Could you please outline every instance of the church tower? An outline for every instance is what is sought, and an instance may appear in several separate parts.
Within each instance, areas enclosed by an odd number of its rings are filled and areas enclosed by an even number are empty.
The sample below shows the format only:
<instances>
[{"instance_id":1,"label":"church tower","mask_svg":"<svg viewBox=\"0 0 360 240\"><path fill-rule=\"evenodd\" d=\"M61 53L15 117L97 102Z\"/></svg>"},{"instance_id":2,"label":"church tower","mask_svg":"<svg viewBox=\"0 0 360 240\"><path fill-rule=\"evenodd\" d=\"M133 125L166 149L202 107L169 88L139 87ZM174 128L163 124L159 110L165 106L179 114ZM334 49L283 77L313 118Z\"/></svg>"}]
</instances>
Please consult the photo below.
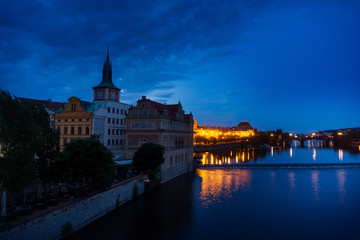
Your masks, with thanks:
<instances>
[{"instance_id":1,"label":"church tower","mask_svg":"<svg viewBox=\"0 0 360 240\"><path fill-rule=\"evenodd\" d=\"M103 68L102 80L100 84L94 87L93 88L93 101L101 101L108 100L120 102L120 89L115 86L112 81L112 67L109 58L109 48L107 48L107 55Z\"/></svg>"}]
</instances>

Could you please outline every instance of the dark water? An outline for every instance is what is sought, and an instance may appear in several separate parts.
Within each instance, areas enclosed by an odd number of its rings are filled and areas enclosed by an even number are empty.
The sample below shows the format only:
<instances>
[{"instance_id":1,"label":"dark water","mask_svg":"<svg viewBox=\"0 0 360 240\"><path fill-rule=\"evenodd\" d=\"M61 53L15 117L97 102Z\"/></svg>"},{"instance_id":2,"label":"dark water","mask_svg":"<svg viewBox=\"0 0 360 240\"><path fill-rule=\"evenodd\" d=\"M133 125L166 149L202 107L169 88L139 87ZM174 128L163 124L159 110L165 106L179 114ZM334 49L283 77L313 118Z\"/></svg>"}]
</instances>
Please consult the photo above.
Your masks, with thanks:
<instances>
[{"instance_id":1,"label":"dark water","mask_svg":"<svg viewBox=\"0 0 360 240\"><path fill-rule=\"evenodd\" d=\"M212 239L360 239L360 168L337 168L335 169L292 169L288 170L280 169L231 169L227 170L215 169L198 169L193 173L182 176L163 185L159 189L149 192L88 226L73 235L72 239ZM319 155L326 154L321 151L328 149L318 149ZM348 157L344 152L343 161ZM282 154L275 152L273 157ZM335 153L333 158L339 158ZM313 159L311 154L307 158Z\"/></svg>"}]
</instances>

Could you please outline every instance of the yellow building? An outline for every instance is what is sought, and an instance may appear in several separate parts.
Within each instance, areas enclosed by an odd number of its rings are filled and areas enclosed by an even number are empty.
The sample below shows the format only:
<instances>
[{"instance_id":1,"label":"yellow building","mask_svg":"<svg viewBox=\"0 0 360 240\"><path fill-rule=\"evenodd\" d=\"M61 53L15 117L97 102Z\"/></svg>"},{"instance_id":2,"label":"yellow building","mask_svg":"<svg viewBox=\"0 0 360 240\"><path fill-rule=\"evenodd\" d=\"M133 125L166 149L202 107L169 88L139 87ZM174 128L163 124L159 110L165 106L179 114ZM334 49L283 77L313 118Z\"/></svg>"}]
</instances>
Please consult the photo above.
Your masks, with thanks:
<instances>
[{"instance_id":1,"label":"yellow building","mask_svg":"<svg viewBox=\"0 0 360 240\"><path fill-rule=\"evenodd\" d=\"M194 120L194 137L199 136L210 140L210 138L215 138L219 144L220 141L221 142L226 142L226 140L236 141L237 139L241 139L241 138L254 136L254 131L251 125L246 121L244 121L238 124L238 126L234 127L227 128L223 127L214 127L198 125L197 124L196 120ZM195 144L200 144L196 142L195 142Z\"/></svg>"},{"instance_id":2,"label":"yellow building","mask_svg":"<svg viewBox=\"0 0 360 240\"><path fill-rule=\"evenodd\" d=\"M55 128L60 134L60 149L63 150L65 144L69 142L74 139L81 138L90 138L92 131L93 114L92 109L92 103L83 101L76 97L72 97L68 99L68 103L64 105L63 109L60 109L56 115L55 113Z\"/></svg>"}]
</instances>

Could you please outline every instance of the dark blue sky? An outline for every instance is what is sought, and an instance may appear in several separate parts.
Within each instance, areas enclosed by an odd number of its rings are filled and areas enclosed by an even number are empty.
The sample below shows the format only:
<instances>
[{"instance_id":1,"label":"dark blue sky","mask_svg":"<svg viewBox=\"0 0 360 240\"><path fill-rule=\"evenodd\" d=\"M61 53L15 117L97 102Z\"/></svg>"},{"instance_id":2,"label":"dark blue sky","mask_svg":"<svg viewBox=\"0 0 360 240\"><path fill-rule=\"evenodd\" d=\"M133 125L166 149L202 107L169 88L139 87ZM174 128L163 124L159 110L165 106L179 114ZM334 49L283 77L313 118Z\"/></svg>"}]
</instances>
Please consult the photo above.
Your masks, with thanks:
<instances>
[{"instance_id":1,"label":"dark blue sky","mask_svg":"<svg viewBox=\"0 0 360 240\"><path fill-rule=\"evenodd\" d=\"M187 112L192 111L199 124L233 126L245 119L256 127L263 130L282 128L287 131L309 131L360 126L360 1L255 1L188 1L184 0L172 1L77 1L15 0L0 2L0 87L22 97L65 101L73 95L85 100L92 100L92 87L101 81L101 72L106 53L106 43L110 43L110 55L113 67L113 83L123 90L121 100L132 105L143 95L160 102L177 103L180 99Z\"/></svg>"}]
</instances>

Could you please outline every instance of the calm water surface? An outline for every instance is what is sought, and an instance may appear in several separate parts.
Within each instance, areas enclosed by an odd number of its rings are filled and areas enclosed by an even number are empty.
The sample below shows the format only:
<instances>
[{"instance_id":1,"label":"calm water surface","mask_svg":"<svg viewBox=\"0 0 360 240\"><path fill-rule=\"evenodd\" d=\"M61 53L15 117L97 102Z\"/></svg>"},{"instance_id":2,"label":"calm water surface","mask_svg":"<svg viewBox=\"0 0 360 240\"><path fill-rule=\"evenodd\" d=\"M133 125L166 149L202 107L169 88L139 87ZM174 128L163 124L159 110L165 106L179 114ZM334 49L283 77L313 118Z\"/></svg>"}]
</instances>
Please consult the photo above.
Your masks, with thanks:
<instances>
[{"instance_id":1,"label":"calm water surface","mask_svg":"<svg viewBox=\"0 0 360 240\"><path fill-rule=\"evenodd\" d=\"M250 239L359 239L360 233L360 168L338 168L334 169L232 169L198 169L193 173L182 176L163 185L158 189L145 194L134 201L128 203L73 235L72 239ZM317 161L322 155L333 156L332 161L339 160L338 150L317 148ZM359 154L354 154L344 151L342 155L342 162L350 158L354 161L359 161ZM287 149L280 152L268 153L263 159L271 158L283 155L290 155ZM305 148L303 153L307 161L312 159L312 149ZM293 157L298 154L293 151Z\"/></svg>"}]
</instances>

